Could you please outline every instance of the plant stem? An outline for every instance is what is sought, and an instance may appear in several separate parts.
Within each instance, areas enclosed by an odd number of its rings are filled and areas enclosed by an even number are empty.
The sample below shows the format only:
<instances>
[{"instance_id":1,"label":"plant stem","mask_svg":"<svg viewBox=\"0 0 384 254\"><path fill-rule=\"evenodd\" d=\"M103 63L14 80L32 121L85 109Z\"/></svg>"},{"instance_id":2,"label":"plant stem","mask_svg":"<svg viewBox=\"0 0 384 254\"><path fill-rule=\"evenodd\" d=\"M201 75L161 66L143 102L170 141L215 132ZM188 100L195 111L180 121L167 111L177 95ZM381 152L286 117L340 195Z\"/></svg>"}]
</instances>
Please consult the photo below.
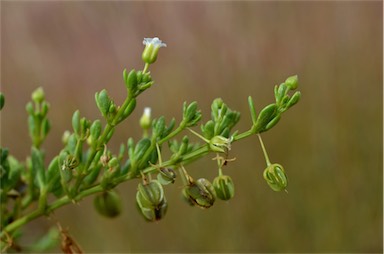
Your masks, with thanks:
<instances>
[{"instance_id":1,"label":"plant stem","mask_svg":"<svg viewBox=\"0 0 384 254\"><path fill-rule=\"evenodd\" d=\"M148 70L149 66L148 62L147 64L146 62L142 72L144 75Z\"/></svg>"},{"instance_id":2,"label":"plant stem","mask_svg":"<svg viewBox=\"0 0 384 254\"><path fill-rule=\"evenodd\" d=\"M260 134L257 134L262 148L265 158L267 166L270 166L271 164L267 153L264 145Z\"/></svg>"},{"instance_id":3,"label":"plant stem","mask_svg":"<svg viewBox=\"0 0 384 254\"><path fill-rule=\"evenodd\" d=\"M67 196L65 196L55 201L51 204L47 206L45 210L41 209L37 209L26 215L16 220L5 227L0 234L0 238L2 238L6 233L10 233L27 223L39 217L54 211L55 210L69 203L79 201L85 197L101 191L103 190L101 186L97 185L81 192L77 196L72 199Z\"/></svg>"},{"instance_id":4,"label":"plant stem","mask_svg":"<svg viewBox=\"0 0 384 254\"><path fill-rule=\"evenodd\" d=\"M59 208L72 202L77 202L86 197L99 192L103 191L103 187L99 184L83 190L72 198L67 195L57 200L46 206L46 209L37 209L22 217L14 221L5 227L3 229L0 235L1 239L5 234L10 233L33 220L39 217L50 213ZM205 144L181 157L181 162L176 163L186 165L208 153L211 151L208 145ZM173 131L166 137L160 140L158 143L160 145L178 134L185 129L185 124L181 123L178 128ZM97 147L103 145L109 133L113 129L114 125L107 124L102 135L99 140ZM240 140L256 133L251 129L233 137L233 142ZM97 149L93 149L88 159L84 170L88 170L97 153ZM126 175L116 179L116 183L121 183L137 177L130 174ZM142 170L142 173L147 174L157 170L153 165ZM169 160L162 163L163 167L171 166L175 165L175 160ZM265 152L267 163L269 162L268 156ZM266 150L261 140L263 151ZM124 105L128 105L128 103L124 103ZM127 101L130 100L128 96ZM122 106L121 110L124 110Z\"/></svg>"},{"instance_id":5,"label":"plant stem","mask_svg":"<svg viewBox=\"0 0 384 254\"><path fill-rule=\"evenodd\" d=\"M250 130L244 132L236 135L235 137L234 135L232 142L234 142L242 139L252 135L256 133L252 130L254 129L250 129Z\"/></svg>"}]
</instances>

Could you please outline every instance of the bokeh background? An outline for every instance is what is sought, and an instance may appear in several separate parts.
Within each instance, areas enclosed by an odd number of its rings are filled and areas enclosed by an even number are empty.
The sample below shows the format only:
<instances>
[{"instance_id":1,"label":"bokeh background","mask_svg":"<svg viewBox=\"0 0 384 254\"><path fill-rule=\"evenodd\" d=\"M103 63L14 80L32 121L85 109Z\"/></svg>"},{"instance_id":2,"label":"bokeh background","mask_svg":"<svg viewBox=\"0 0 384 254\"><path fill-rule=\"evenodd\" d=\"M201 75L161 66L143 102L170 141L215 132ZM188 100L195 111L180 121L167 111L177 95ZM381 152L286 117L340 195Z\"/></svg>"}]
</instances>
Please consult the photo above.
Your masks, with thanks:
<instances>
[{"instance_id":1,"label":"bokeh background","mask_svg":"<svg viewBox=\"0 0 384 254\"><path fill-rule=\"evenodd\" d=\"M6 105L1 114L1 145L9 148L17 158L24 159L29 154L30 144L28 136L25 106L35 88L42 85L51 104L50 118L54 126L44 146L48 160L60 151L62 133L71 127L71 115L78 108L83 116L93 119L101 117L94 103L94 93L106 87L116 102L122 102L125 96L122 75L123 68L142 69L142 38L158 36L169 45L160 51L158 60L150 69L156 85L139 98L137 109L130 120L119 127L109 147L117 152L119 144L131 137L138 139L141 135L138 121L145 106L152 106L154 118L164 114L169 121L173 115L180 121L183 101L197 101L203 113L203 120L209 120L210 102L220 96L232 108L243 113L237 129L244 131L250 127L247 98L251 94L258 109L273 101L273 87L295 73L299 75L302 100L284 115L280 123L263 136L271 160L284 165L290 180L289 193L274 193L261 177L265 162L256 136L235 143L230 154L238 159L226 167L224 172L232 176L236 185L236 197L228 202L218 202L207 211L189 207L180 198L180 182L165 189L170 206L165 219L157 223L146 223L136 210L134 201L137 181L126 182L117 188L124 200L124 214L113 220L103 218L94 211L91 197L76 205L68 205L54 214L88 253L139 252L382 252L383 194L382 105L383 1L271 1L195 1L134 2L128 1L51 1L1 1L1 90L6 96ZM187 167L192 176L212 178L218 173L214 163L209 156ZM29 225L25 230L24 245L30 244L52 225L52 221L42 218Z\"/></svg>"}]
</instances>

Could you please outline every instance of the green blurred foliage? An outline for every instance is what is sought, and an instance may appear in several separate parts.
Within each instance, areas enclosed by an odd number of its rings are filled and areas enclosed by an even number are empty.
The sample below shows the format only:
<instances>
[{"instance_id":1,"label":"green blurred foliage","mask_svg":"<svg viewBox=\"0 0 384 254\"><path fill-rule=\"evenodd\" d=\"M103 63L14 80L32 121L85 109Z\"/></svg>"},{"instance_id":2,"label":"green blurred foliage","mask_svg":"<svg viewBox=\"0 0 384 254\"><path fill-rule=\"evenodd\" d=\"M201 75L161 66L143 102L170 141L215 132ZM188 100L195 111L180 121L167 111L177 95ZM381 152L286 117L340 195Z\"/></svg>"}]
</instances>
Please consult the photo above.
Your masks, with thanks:
<instances>
[{"instance_id":1,"label":"green blurred foliage","mask_svg":"<svg viewBox=\"0 0 384 254\"><path fill-rule=\"evenodd\" d=\"M267 2L263 1L219 2L132 2L128 1L100 2L9 2L1 2L1 91L5 94L7 102L1 113L1 144L19 159L25 158L30 148L26 120L25 105L36 87L43 86L51 106L52 131L44 145L49 159L59 152L62 132L71 128L71 114L77 109L92 120L100 117L94 101L94 93L106 87L115 101L122 101L125 89L121 74L124 68L141 69L142 38L157 36L169 45L159 53L158 61L150 69L156 84L139 99L131 120L119 127L109 146L117 152L119 145L131 136L140 137L139 119L145 106L152 107L154 118L164 114L169 121L173 115L181 119L182 102L197 100L207 121L211 100L221 96L230 107L243 113L238 129L247 130L251 124L247 102L248 94L254 98L257 110L273 101L273 87L290 75L299 74L302 101L284 116L277 126L263 136L271 161L283 164L289 178L288 194L272 192L261 176L265 165L257 137L234 143L230 156L238 159L224 168L224 173L231 175L236 187L236 196L228 202L218 202L208 210L193 209L180 200L181 180L165 188L169 210L164 220L154 224L145 222L137 211L135 205L136 181L123 184L118 188L123 197L123 214L112 221L99 216L93 207L91 198L58 210L55 215L86 252L375 252L382 252L383 223L382 200L382 68L382 1ZM213 179L217 173L216 163L207 158L187 168L192 176ZM24 242L27 246L53 222L43 218L26 228Z\"/></svg>"}]
</instances>

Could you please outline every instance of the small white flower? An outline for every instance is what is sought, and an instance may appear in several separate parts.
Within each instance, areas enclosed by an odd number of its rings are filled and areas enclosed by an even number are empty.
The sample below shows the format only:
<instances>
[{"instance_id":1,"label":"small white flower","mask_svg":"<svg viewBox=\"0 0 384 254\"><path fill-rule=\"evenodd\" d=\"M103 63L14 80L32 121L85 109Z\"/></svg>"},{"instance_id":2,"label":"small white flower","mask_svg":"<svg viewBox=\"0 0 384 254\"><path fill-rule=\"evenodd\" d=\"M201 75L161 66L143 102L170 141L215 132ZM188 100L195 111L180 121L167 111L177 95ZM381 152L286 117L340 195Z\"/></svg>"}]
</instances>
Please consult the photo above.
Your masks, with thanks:
<instances>
[{"instance_id":1,"label":"small white flower","mask_svg":"<svg viewBox=\"0 0 384 254\"><path fill-rule=\"evenodd\" d=\"M145 48L142 54L142 58L145 63L147 64L151 64L155 62L157 58L158 52L161 47L166 47L166 44L161 41L158 37L154 37L156 38L144 38L143 43L145 46Z\"/></svg>"},{"instance_id":2,"label":"small white flower","mask_svg":"<svg viewBox=\"0 0 384 254\"><path fill-rule=\"evenodd\" d=\"M151 108L149 107L145 107L144 110L144 114L145 116L150 118L151 116Z\"/></svg>"},{"instance_id":3,"label":"small white flower","mask_svg":"<svg viewBox=\"0 0 384 254\"><path fill-rule=\"evenodd\" d=\"M153 37L155 38L144 38L143 43L143 44L147 46L147 45L152 44L156 47L154 48L160 47L158 48L162 47L166 47L167 45L161 41L158 37Z\"/></svg>"},{"instance_id":4,"label":"small white flower","mask_svg":"<svg viewBox=\"0 0 384 254\"><path fill-rule=\"evenodd\" d=\"M151 122L151 108L149 107L145 107L144 110L142 117L140 119L140 125L143 129L147 129L150 128L152 120Z\"/></svg>"}]
</instances>

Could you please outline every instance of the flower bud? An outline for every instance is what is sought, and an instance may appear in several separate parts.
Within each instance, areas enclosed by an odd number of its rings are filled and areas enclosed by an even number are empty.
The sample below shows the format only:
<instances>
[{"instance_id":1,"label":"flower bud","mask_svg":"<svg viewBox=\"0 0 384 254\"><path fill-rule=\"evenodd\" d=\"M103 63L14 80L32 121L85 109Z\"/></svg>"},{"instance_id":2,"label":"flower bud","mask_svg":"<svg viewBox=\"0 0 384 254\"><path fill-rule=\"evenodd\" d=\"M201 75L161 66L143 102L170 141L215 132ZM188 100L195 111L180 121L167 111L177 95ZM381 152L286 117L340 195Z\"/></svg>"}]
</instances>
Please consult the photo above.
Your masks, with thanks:
<instances>
[{"instance_id":1,"label":"flower bud","mask_svg":"<svg viewBox=\"0 0 384 254\"><path fill-rule=\"evenodd\" d=\"M70 137L71 135L70 131L66 130L66 132L65 130L62 136L62 143L65 145L67 145Z\"/></svg>"},{"instance_id":2,"label":"flower bud","mask_svg":"<svg viewBox=\"0 0 384 254\"><path fill-rule=\"evenodd\" d=\"M288 77L285 82L286 86L291 90L295 90L298 86L298 77L297 75L293 75L295 76Z\"/></svg>"},{"instance_id":3,"label":"flower bud","mask_svg":"<svg viewBox=\"0 0 384 254\"><path fill-rule=\"evenodd\" d=\"M45 98L45 94L42 88L40 87L36 89L32 94L32 100L37 103L41 103Z\"/></svg>"},{"instance_id":4,"label":"flower bud","mask_svg":"<svg viewBox=\"0 0 384 254\"><path fill-rule=\"evenodd\" d=\"M216 194L217 197L222 200L228 200L234 197L234 184L230 176L224 175L220 175L216 177L213 182L213 186L215 190Z\"/></svg>"},{"instance_id":5,"label":"flower bud","mask_svg":"<svg viewBox=\"0 0 384 254\"><path fill-rule=\"evenodd\" d=\"M151 108L149 107L145 107L144 110L144 112L141 118L140 119L140 125L142 129L149 129L151 126Z\"/></svg>"},{"instance_id":6,"label":"flower bud","mask_svg":"<svg viewBox=\"0 0 384 254\"><path fill-rule=\"evenodd\" d=\"M201 208L208 208L212 206L214 204L215 200L215 191L211 183L207 180L203 178L201 178L196 181L191 180L189 184L184 188L183 193L184 197L188 200L189 200L189 203L193 204Z\"/></svg>"},{"instance_id":7,"label":"flower bud","mask_svg":"<svg viewBox=\"0 0 384 254\"><path fill-rule=\"evenodd\" d=\"M145 63L150 64L154 63L156 61L159 49L162 47L166 47L166 44L161 41L158 37L154 37L156 38L144 38L143 43L145 46L145 48L142 54L142 58Z\"/></svg>"},{"instance_id":8,"label":"flower bud","mask_svg":"<svg viewBox=\"0 0 384 254\"><path fill-rule=\"evenodd\" d=\"M285 190L287 186L288 182L284 169L280 164L270 164L264 171L263 176L264 178L272 189L272 190L277 191Z\"/></svg>"},{"instance_id":9,"label":"flower bud","mask_svg":"<svg viewBox=\"0 0 384 254\"><path fill-rule=\"evenodd\" d=\"M114 191L106 191L104 192L99 194L95 197L94 201L94 205L97 211L102 215L106 217L112 218L118 216L121 212L122 207L121 206L121 200L119 195Z\"/></svg>"}]
</instances>

